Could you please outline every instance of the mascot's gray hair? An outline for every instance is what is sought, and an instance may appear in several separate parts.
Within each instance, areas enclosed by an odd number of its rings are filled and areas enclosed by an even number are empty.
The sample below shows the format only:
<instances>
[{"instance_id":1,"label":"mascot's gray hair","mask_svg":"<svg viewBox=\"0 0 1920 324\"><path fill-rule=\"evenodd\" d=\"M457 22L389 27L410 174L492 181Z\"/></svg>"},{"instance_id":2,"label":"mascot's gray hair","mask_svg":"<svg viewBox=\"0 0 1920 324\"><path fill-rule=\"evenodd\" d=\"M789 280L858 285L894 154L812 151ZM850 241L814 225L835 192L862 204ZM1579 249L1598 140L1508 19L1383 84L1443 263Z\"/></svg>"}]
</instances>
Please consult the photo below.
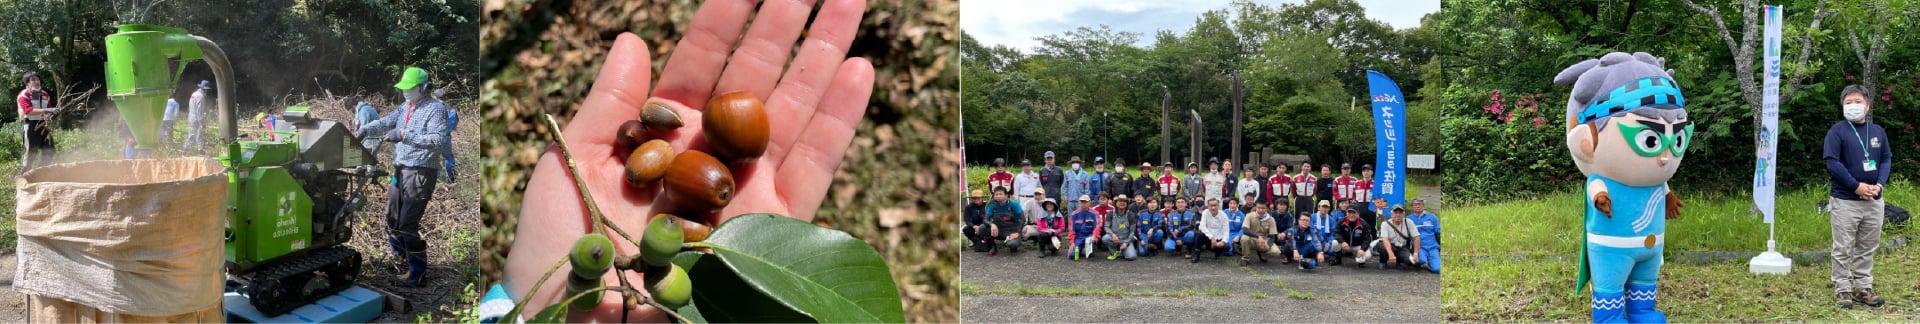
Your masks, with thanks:
<instances>
[{"instance_id":1,"label":"mascot's gray hair","mask_svg":"<svg viewBox=\"0 0 1920 324\"><path fill-rule=\"evenodd\" d=\"M1572 85L1573 89L1567 104L1567 124L1569 128L1577 123L1577 115L1586 109L1588 105L1598 100L1605 100L1609 90L1646 77L1662 77L1670 79L1673 71L1664 66L1665 60L1643 52L1630 53L1620 52L1613 52L1596 59L1590 59L1575 64L1558 73L1553 80L1556 85ZM1603 127L1609 119L1629 112L1638 115L1673 120L1686 118L1685 109L1641 109L1637 108L1606 115L1594 120L1597 130Z\"/></svg>"}]
</instances>

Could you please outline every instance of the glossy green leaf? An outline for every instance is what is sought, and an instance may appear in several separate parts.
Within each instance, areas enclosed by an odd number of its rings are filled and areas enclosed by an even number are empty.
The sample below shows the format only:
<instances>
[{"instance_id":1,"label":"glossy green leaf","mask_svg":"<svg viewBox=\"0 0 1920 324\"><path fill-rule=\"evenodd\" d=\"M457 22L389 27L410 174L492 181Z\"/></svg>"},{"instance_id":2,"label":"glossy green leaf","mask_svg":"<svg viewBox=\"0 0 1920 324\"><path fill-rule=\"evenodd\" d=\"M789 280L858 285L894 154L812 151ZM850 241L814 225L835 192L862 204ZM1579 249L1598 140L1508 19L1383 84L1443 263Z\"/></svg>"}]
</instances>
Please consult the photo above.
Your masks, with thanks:
<instances>
[{"instance_id":1,"label":"glossy green leaf","mask_svg":"<svg viewBox=\"0 0 1920 324\"><path fill-rule=\"evenodd\" d=\"M535 314L533 318L527 321L527 323L566 323L569 309L569 303L565 302L559 302L548 306L541 311Z\"/></svg>"},{"instance_id":2,"label":"glossy green leaf","mask_svg":"<svg viewBox=\"0 0 1920 324\"><path fill-rule=\"evenodd\" d=\"M676 313L685 318L692 323L707 323L709 322L698 309L698 302L696 301L672 310ZM694 264L706 254L699 252L687 251L676 254L671 263L679 266L683 269L691 269ZM697 295L698 289L696 284L695 292Z\"/></svg>"},{"instance_id":3,"label":"glossy green leaf","mask_svg":"<svg viewBox=\"0 0 1920 324\"><path fill-rule=\"evenodd\" d=\"M690 303L676 310L693 321L706 321L728 323L753 322L780 323L815 323L815 319L771 297L743 281L737 274L717 257L698 252L682 252L674 258L673 263L688 270L689 280L694 284ZM700 316L700 320L693 317Z\"/></svg>"},{"instance_id":4,"label":"glossy green leaf","mask_svg":"<svg viewBox=\"0 0 1920 324\"><path fill-rule=\"evenodd\" d=\"M770 214L750 214L736 217L723 224L703 243L712 249L715 258L702 258L692 269L696 302L707 301L701 294L719 292L733 283L715 274L717 264L732 269L738 276L738 283L764 293L768 297L823 322L902 322L904 317L896 284L892 280L887 266L873 247L841 231L824 228L788 217ZM730 304L736 301L736 295L719 295ZM721 321L714 313L703 307L702 313Z\"/></svg>"}]
</instances>

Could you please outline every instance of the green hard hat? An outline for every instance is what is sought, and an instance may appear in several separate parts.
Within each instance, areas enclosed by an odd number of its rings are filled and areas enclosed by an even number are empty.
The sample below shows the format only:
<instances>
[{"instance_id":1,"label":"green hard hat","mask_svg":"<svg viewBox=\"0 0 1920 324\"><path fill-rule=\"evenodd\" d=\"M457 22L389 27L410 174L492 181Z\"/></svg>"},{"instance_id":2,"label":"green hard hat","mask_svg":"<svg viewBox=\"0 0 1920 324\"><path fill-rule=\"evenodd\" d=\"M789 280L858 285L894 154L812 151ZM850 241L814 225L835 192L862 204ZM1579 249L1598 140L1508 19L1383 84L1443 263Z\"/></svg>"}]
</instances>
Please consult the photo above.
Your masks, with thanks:
<instances>
[{"instance_id":1,"label":"green hard hat","mask_svg":"<svg viewBox=\"0 0 1920 324\"><path fill-rule=\"evenodd\" d=\"M399 83L395 84L396 89L404 90L411 89L426 82L428 78L425 70L417 67L408 67L404 72Z\"/></svg>"}]
</instances>

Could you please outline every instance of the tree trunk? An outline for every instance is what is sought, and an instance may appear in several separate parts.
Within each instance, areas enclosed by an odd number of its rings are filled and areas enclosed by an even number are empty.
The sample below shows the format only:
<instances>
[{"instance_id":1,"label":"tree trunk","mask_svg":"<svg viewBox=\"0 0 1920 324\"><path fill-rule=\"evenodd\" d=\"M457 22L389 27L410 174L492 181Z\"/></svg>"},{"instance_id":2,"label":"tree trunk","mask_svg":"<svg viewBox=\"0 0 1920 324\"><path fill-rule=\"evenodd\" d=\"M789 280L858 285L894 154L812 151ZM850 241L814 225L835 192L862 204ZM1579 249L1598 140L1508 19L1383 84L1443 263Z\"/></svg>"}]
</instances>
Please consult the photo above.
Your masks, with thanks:
<instances>
[{"instance_id":1,"label":"tree trunk","mask_svg":"<svg viewBox=\"0 0 1920 324\"><path fill-rule=\"evenodd\" d=\"M1741 37L1736 40L1726 22L1715 8L1711 8L1698 4L1693 0L1682 0L1683 4L1690 9L1709 18L1718 32L1722 40L1731 52L1735 70L1735 77L1740 87L1743 99L1749 105L1752 122L1756 127L1761 124L1761 102L1760 75L1754 65L1754 49L1763 40L1760 30L1765 18L1761 16L1761 6L1758 0L1742 0L1740 5L1742 16ZM1789 99L1799 83L1808 74L1803 70L1782 80L1780 85L1782 103ZM1811 23L1809 33L1818 28L1822 20L1834 13L1826 9L1827 1L1821 0L1814 9L1815 17ZM1802 49L1800 57L1796 59L1797 64L1804 66L1810 55L1810 49L1814 46L1810 37L1798 37L1802 42ZM1758 144L1762 139L1756 130L1752 138Z\"/></svg>"}]
</instances>

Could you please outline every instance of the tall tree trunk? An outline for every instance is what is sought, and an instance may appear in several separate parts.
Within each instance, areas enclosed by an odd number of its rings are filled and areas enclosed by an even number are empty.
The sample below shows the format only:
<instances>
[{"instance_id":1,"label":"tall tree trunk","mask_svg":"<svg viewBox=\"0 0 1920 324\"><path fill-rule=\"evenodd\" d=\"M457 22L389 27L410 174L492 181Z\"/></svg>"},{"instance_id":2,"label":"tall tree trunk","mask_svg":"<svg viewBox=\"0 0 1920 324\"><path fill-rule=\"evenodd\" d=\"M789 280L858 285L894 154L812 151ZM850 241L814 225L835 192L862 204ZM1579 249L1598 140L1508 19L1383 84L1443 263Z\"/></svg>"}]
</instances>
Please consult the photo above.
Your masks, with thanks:
<instances>
[{"instance_id":1,"label":"tall tree trunk","mask_svg":"<svg viewBox=\"0 0 1920 324\"><path fill-rule=\"evenodd\" d=\"M1866 2L1867 10L1875 15L1872 21L1881 23L1873 23L1873 32L1867 36L1867 44L1863 46L1859 36L1853 28L1848 28L1848 33L1850 44L1861 67L1861 83L1867 90L1866 95L1870 103L1879 93L1878 86L1880 65L1883 58L1883 54L1887 43L1886 22L1891 20L1890 14L1887 9L1887 5L1884 0Z\"/></svg>"},{"instance_id":2,"label":"tall tree trunk","mask_svg":"<svg viewBox=\"0 0 1920 324\"><path fill-rule=\"evenodd\" d=\"M1740 38L1736 40L1726 22L1717 10L1698 4L1693 0L1680 0L1690 9L1710 18L1720 37L1731 52L1735 70L1735 77L1740 87L1743 99L1749 106L1752 123L1757 126L1761 124L1761 102L1760 75L1754 66L1755 56L1754 50L1762 40L1760 29L1765 19L1761 14L1761 6L1758 0L1742 0L1740 4L1742 17ZM1789 76L1780 83L1783 103L1796 90L1798 85L1807 75L1805 69ZM1834 12L1826 9L1827 1L1821 0L1814 9L1815 17L1810 25L1809 33L1818 28L1822 20ZM1810 55L1810 49L1814 46L1811 37L1800 37L1802 50L1800 57L1795 59L1797 65L1804 66ZM1753 136L1754 143L1759 143L1762 139L1756 130Z\"/></svg>"}]
</instances>

